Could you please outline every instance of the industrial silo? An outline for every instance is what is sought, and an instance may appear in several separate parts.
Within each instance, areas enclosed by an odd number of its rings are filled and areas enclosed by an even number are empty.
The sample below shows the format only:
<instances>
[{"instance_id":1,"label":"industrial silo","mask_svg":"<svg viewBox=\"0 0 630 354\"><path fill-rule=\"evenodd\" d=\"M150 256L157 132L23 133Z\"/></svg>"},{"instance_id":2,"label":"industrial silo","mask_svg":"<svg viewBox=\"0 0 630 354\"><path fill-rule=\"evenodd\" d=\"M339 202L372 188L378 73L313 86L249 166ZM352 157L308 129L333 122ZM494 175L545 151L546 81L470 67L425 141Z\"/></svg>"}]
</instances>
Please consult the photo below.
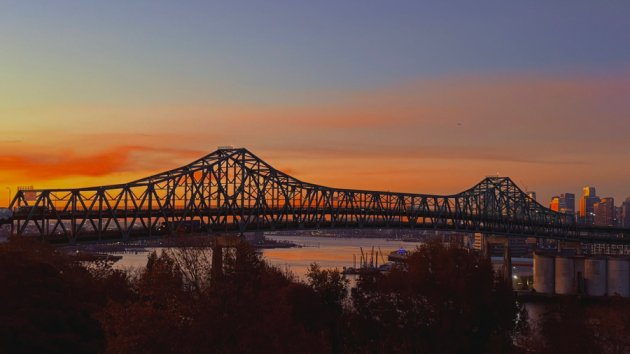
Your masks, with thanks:
<instances>
[{"instance_id":1,"label":"industrial silo","mask_svg":"<svg viewBox=\"0 0 630 354\"><path fill-rule=\"evenodd\" d=\"M609 257L608 260L607 287L607 292L609 296L618 295L625 297L630 297L630 259L626 257Z\"/></svg>"},{"instance_id":2,"label":"industrial silo","mask_svg":"<svg viewBox=\"0 0 630 354\"><path fill-rule=\"evenodd\" d=\"M585 293L584 276L584 269L585 257L580 255L581 256L576 256L570 257L573 259L574 273L574 288L579 295Z\"/></svg>"},{"instance_id":3,"label":"industrial silo","mask_svg":"<svg viewBox=\"0 0 630 354\"><path fill-rule=\"evenodd\" d=\"M585 275L584 273L586 294L592 296L602 296L606 295L606 283L607 279L606 270L607 263L605 257L590 257L585 259L584 267L585 269Z\"/></svg>"},{"instance_id":4,"label":"industrial silo","mask_svg":"<svg viewBox=\"0 0 630 354\"><path fill-rule=\"evenodd\" d=\"M534 253L534 260L533 264L534 281L533 287L536 292L544 294L554 294L554 276L555 278L554 269L554 257L552 256L536 253Z\"/></svg>"},{"instance_id":5,"label":"industrial silo","mask_svg":"<svg viewBox=\"0 0 630 354\"><path fill-rule=\"evenodd\" d=\"M575 292L574 280L575 272L574 261L572 258L560 256L555 257L555 293L563 295L572 294Z\"/></svg>"}]
</instances>

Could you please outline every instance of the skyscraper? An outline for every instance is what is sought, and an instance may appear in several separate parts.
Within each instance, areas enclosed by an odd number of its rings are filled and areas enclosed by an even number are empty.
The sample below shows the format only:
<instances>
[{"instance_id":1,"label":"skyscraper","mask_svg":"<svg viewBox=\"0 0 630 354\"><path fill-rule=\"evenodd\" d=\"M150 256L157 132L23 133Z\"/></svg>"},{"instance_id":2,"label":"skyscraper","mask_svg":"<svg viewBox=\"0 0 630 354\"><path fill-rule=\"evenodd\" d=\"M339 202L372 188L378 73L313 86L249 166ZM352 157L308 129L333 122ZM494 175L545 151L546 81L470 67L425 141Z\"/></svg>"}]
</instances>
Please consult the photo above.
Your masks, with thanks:
<instances>
[{"instance_id":1,"label":"skyscraper","mask_svg":"<svg viewBox=\"0 0 630 354\"><path fill-rule=\"evenodd\" d=\"M621 208L622 208L621 214L621 218L620 222L621 226L625 227L630 228L630 197L628 197L622 204Z\"/></svg>"},{"instance_id":2,"label":"skyscraper","mask_svg":"<svg viewBox=\"0 0 630 354\"><path fill-rule=\"evenodd\" d=\"M615 226L615 213L614 198L609 197L607 198L603 198L599 201L594 203L594 224L604 226Z\"/></svg>"},{"instance_id":3,"label":"skyscraper","mask_svg":"<svg viewBox=\"0 0 630 354\"><path fill-rule=\"evenodd\" d=\"M565 213L575 214L575 194L571 193L564 193L560 195L559 200L559 211Z\"/></svg>"},{"instance_id":4,"label":"skyscraper","mask_svg":"<svg viewBox=\"0 0 630 354\"><path fill-rule=\"evenodd\" d=\"M599 197L596 196L596 191L594 187L587 187L589 186L583 188L583 194L580 200L580 208L579 215L581 223L589 224L593 224L594 218L593 219L594 211L594 204L599 201Z\"/></svg>"},{"instance_id":5,"label":"skyscraper","mask_svg":"<svg viewBox=\"0 0 630 354\"><path fill-rule=\"evenodd\" d=\"M527 194L531 199L536 200L537 200L537 196L535 191L531 191L527 192Z\"/></svg>"},{"instance_id":6,"label":"skyscraper","mask_svg":"<svg viewBox=\"0 0 630 354\"><path fill-rule=\"evenodd\" d=\"M552 197L550 204L550 209L560 212L565 213L575 213L575 194L569 193L564 193L559 196Z\"/></svg>"},{"instance_id":7,"label":"skyscraper","mask_svg":"<svg viewBox=\"0 0 630 354\"><path fill-rule=\"evenodd\" d=\"M553 196L550 203L550 209L554 211L559 212L560 206L560 197L557 196Z\"/></svg>"}]
</instances>

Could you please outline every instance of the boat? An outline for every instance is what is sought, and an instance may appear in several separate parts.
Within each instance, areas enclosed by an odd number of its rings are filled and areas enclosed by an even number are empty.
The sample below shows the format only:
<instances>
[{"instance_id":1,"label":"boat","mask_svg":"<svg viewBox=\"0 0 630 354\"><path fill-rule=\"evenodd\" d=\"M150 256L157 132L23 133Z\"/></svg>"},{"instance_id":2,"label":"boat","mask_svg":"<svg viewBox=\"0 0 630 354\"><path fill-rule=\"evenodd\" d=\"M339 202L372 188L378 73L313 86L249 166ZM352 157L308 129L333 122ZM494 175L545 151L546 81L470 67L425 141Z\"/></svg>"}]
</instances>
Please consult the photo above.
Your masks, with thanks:
<instances>
[{"instance_id":1,"label":"boat","mask_svg":"<svg viewBox=\"0 0 630 354\"><path fill-rule=\"evenodd\" d=\"M402 248L398 249L400 250L392 251L388 256L388 261L396 263L401 263L405 262L410 253L410 252Z\"/></svg>"}]
</instances>

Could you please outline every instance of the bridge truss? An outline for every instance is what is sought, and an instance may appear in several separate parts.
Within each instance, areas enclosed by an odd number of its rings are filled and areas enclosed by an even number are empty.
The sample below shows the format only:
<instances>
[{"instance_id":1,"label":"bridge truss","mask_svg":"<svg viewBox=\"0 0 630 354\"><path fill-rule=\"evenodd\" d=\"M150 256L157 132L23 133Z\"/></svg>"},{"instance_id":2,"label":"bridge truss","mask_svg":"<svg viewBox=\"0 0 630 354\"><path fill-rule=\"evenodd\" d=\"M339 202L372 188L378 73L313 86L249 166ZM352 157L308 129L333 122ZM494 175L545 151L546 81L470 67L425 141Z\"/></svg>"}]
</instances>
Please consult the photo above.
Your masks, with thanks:
<instances>
[{"instance_id":1,"label":"bridge truss","mask_svg":"<svg viewBox=\"0 0 630 354\"><path fill-rule=\"evenodd\" d=\"M85 239L118 238L125 240L133 236L192 231L234 231L353 227L409 228L466 231L527 237L532 236L572 241L608 242L626 244L630 243L628 230L605 228L585 228L577 226L572 216L555 212L542 206L528 196L508 177L488 177L473 187L458 194L446 196L330 188L298 180L276 169L245 149L220 149L188 165L125 184L86 188L19 191L10 206L13 210L13 226L17 235L36 234L44 239L74 241Z\"/></svg>"}]
</instances>

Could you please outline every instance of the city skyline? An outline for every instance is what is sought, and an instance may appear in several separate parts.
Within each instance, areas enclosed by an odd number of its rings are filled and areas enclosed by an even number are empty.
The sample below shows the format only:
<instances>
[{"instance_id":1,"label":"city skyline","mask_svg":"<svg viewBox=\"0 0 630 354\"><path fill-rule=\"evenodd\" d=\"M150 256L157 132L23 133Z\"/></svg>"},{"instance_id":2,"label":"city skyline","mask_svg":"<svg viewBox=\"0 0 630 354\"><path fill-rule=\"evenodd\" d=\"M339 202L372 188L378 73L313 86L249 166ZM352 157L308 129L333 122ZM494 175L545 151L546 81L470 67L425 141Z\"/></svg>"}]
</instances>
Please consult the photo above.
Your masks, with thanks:
<instances>
[{"instance_id":1,"label":"city skyline","mask_svg":"<svg viewBox=\"0 0 630 354\"><path fill-rule=\"evenodd\" d=\"M524 189L535 191L544 206L551 197L567 191L579 195L585 185L597 186L600 194L621 201L630 196L630 167L625 162L630 146L630 100L630 48L630 34L625 29L628 4L589 5L588 1L567 7L538 1L527 5L459 4L456 14L452 5L425 5L402 1L398 6L373 2L339 4L330 2L298 6L276 1L264 5L191 3L187 7L163 2L147 2L89 5L67 2L34 5L11 1L0 5L0 38L6 50L0 60L0 112L3 127L0 142L0 206L7 203L9 188L15 193L17 185L33 185L37 188L76 187L122 183L182 165L213 151L219 145L244 146L298 179L336 187L442 194L457 193L491 174L510 176Z\"/></svg>"}]
</instances>

